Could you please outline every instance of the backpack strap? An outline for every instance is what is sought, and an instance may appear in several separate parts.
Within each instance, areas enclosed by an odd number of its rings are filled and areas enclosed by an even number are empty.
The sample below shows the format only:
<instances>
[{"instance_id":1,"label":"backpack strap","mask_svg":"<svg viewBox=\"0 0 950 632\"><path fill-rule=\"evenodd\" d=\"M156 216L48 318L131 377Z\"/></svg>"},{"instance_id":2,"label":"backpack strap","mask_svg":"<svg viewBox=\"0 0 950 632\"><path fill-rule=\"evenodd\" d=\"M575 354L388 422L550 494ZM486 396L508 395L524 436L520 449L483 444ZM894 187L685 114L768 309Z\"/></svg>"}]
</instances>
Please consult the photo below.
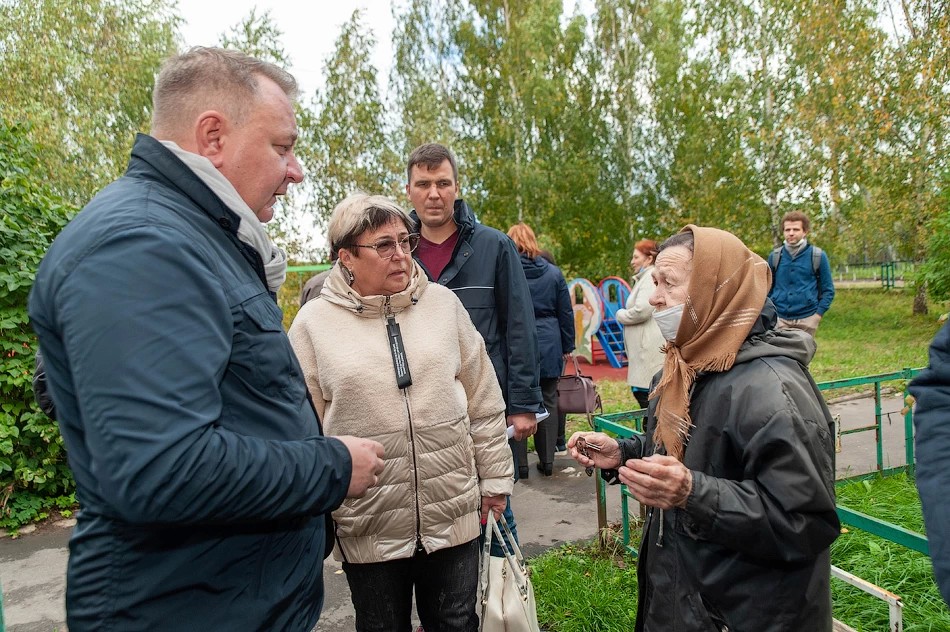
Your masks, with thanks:
<instances>
[{"instance_id":1,"label":"backpack strap","mask_svg":"<svg viewBox=\"0 0 950 632\"><path fill-rule=\"evenodd\" d=\"M812 245L812 265L813 273L817 278L819 275L820 265L823 252L822 249L816 246ZM767 260L770 267L775 271L780 260L782 250L785 246L778 246L770 252Z\"/></svg>"},{"instance_id":2,"label":"backpack strap","mask_svg":"<svg viewBox=\"0 0 950 632\"><path fill-rule=\"evenodd\" d=\"M775 271L780 260L781 251L784 246L780 245L771 251L768 257L768 263L773 272Z\"/></svg>"}]
</instances>

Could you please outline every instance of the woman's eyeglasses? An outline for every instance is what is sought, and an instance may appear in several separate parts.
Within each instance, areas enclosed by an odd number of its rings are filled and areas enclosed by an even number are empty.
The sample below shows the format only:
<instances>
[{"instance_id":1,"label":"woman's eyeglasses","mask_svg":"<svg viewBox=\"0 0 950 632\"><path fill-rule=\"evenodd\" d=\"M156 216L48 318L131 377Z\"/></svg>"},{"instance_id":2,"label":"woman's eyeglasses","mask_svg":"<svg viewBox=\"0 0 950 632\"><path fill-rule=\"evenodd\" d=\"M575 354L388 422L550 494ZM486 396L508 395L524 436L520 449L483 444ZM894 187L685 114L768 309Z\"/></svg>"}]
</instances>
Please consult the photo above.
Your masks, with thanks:
<instances>
[{"instance_id":1,"label":"woman's eyeglasses","mask_svg":"<svg viewBox=\"0 0 950 632\"><path fill-rule=\"evenodd\" d=\"M419 243L420 235L413 233L396 242L392 239L384 239L370 245L354 244L355 247L374 249L380 258L384 259L388 259L393 257L396 251L397 242L401 249L403 253L409 254L415 250Z\"/></svg>"}]
</instances>

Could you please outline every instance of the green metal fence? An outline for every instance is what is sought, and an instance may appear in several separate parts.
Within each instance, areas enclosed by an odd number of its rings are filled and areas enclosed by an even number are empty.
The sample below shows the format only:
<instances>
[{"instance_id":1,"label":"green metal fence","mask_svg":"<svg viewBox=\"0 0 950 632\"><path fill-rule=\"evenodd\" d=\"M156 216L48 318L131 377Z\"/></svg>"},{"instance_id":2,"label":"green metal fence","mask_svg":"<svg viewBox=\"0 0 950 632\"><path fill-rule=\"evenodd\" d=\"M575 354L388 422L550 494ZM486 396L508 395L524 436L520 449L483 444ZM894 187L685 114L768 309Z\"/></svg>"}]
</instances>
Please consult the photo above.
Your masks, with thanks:
<instances>
[{"instance_id":1,"label":"green metal fence","mask_svg":"<svg viewBox=\"0 0 950 632\"><path fill-rule=\"evenodd\" d=\"M913 413L909 405L904 415L905 448L906 466L885 469L883 465L883 434L882 383L900 380L910 380L923 369L906 368L896 372L822 382L817 385L822 392L831 390L864 386L874 386L874 423L857 428L839 431L842 435L863 432L874 432L876 445L876 470L872 475L865 474L841 479L838 483L873 476L903 471L913 472L914 457L913 436ZM926 537L887 522L838 505L837 510L841 522L925 554L929 554ZM645 409L597 416L593 420L594 430L606 432L618 437L628 438L641 433ZM630 545L631 535L629 504L633 496L624 485L620 485L622 534L623 544L631 554L636 555L638 551ZM598 530L602 538L607 532L607 499L605 482L597 475Z\"/></svg>"},{"instance_id":2,"label":"green metal fence","mask_svg":"<svg viewBox=\"0 0 950 632\"><path fill-rule=\"evenodd\" d=\"M317 273L329 269L332 264L328 263L321 264L288 266L287 271L288 274L309 273Z\"/></svg>"},{"instance_id":3,"label":"green metal fence","mask_svg":"<svg viewBox=\"0 0 950 632\"><path fill-rule=\"evenodd\" d=\"M886 262L881 264L881 276L882 286L886 289L891 289L896 287L896 262Z\"/></svg>"},{"instance_id":4,"label":"green metal fence","mask_svg":"<svg viewBox=\"0 0 950 632\"><path fill-rule=\"evenodd\" d=\"M882 434L883 424L882 405L882 383L901 380L908 381L918 374L922 369L905 368L901 370L889 373L827 381L818 384L819 390L823 391L873 385L875 406L874 423L870 425L848 430L841 431L842 435L874 430L876 437L876 459L877 471L883 473L890 472L883 467L883 438ZM913 414L910 406L904 415L905 451L905 467L892 469L913 471L914 457L913 434ZM908 396L905 390L904 397Z\"/></svg>"},{"instance_id":5,"label":"green metal fence","mask_svg":"<svg viewBox=\"0 0 950 632\"><path fill-rule=\"evenodd\" d=\"M850 263L837 263L833 262L832 275L835 282L852 282L856 281L873 282L881 281L884 288L895 287L897 283L907 284L915 275L919 262L898 260L882 262L848 264ZM887 283L890 278L890 285Z\"/></svg>"}]
</instances>

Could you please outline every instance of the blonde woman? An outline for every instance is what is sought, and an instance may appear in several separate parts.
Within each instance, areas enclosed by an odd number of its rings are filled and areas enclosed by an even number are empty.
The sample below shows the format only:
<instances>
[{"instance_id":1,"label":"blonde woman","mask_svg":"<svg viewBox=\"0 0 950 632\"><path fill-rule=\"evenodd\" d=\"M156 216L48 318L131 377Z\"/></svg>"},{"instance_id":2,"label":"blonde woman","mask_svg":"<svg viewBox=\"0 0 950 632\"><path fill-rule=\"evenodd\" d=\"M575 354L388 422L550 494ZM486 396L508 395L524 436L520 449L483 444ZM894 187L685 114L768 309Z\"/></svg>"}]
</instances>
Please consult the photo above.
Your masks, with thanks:
<instances>
[{"instance_id":1,"label":"blonde woman","mask_svg":"<svg viewBox=\"0 0 950 632\"><path fill-rule=\"evenodd\" d=\"M327 435L346 434L375 439L385 447L385 464L377 485L361 499L348 499L333 513L337 539L334 556L343 563L356 613L357 631L409 630L413 592L421 624L428 630L477 631L476 603L479 532L489 513L499 517L513 488L513 463L506 437L505 403L483 341L454 292L430 281L411 255L419 240L405 211L384 197L359 194L344 199L333 211L328 230L330 245L338 258L318 297L303 305L288 333Z\"/></svg>"}]
</instances>

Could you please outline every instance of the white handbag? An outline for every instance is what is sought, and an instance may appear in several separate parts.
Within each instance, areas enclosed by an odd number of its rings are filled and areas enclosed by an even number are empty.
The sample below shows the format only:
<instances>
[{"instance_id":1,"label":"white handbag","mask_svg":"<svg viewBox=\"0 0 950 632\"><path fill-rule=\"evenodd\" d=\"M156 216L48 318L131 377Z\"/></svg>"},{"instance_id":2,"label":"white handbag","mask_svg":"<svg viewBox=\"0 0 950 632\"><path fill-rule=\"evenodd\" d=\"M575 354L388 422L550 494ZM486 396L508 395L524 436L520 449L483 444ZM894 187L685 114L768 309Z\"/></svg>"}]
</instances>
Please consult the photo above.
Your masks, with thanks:
<instances>
[{"instance_id":1,"label":"white handbag","mask_svg":"<svg viewBox=\"0 0 950 632\"><path fill-rule=\"evenodd\" d=\"M480 580L481 602L480 630L484 632L539 632L534 593L522 552L505 521L492 522L492 530L486 530L480 564ZM498 541L505 555L504 557L491 557L490 552L493 537ZM504 529L510 548L502 536L499 523Z\"/></svg>"}]
</instances>

